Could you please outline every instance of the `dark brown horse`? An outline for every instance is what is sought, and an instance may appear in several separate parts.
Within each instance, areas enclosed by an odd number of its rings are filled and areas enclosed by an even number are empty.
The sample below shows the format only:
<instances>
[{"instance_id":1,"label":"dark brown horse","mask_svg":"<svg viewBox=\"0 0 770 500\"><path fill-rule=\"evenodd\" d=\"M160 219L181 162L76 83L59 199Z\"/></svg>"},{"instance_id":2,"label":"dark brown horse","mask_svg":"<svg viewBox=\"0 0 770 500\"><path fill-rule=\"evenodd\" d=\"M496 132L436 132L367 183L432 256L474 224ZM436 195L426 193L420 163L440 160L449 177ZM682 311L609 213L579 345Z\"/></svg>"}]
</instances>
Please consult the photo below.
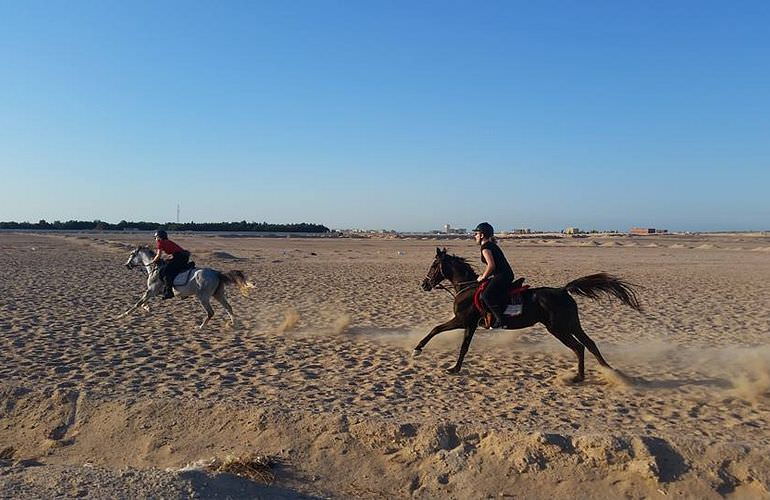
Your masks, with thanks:
<instances>
[{"instance_id":1,"label":"dark brown horse","mask_svg":"<svg viewBox=\"0 0 770 500\"><path fill-rule=\"evenodd\" d=\"M635 292L629 283L605 273L600 273L579 278L560 288L543 287L527 289L522 295L523 307L519 316L506 316L506 329L517 329L529 327L537 323L542 323L548 331L574 352L578 359L578 372L572 381L579 382L584 380L584 348L588 349L604 367L611 368L602 355L596 345L583 330L580 324L576 302L568 293L573 293L594 299L604 295L614 297L637 311L642 311ZM450 330L464 328L465 334L456 364L447 371L455 374L459 372L482 314L474 307L473 296L479 284L476 280L478 276L464 258L447 254L446 249L437 249L437 254L422 284L424 290L429 291L445 280L451 281L455 291L454 318L435 327L415 347L413 355L418 356L427 343L438 333Z\"/></svg>"}]
</instances>

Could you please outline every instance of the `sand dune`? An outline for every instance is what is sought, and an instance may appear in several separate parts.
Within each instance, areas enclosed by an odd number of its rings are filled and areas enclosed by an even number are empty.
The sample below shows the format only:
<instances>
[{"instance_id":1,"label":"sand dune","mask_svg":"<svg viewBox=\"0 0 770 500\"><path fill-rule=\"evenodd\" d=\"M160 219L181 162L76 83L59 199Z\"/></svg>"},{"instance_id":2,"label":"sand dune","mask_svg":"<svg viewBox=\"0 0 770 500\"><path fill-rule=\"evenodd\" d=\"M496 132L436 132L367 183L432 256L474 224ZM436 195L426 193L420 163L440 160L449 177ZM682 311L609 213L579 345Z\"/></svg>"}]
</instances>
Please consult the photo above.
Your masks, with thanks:
<instances>
[{"instance_id":1,"label":"sand dune","mask_svg":"<svg viewBox=\"0 0 770 500\"><path fill-rule=\"evenodd\" d=\"M714 498L724 495L767 498L770 485L770 357L767 297L770 292L770 269L767 252L732 251L734 240L653 240L628 246L542 245L506 240L504 248L515 269L534 286L559 286L582 275L607 270L641 286L642 314L612 302L577 298L583 326L616 370L601 370L588 354L586 382L574 385L575 356L539 326L521 331L478 331L459 376L443 372L455 360L463 332L451 331L435 337L418 358L411 358L412 347L436 324L452 316L451 296L443 291L423 292L419 287L438 244L476 264L478 249L469 241L220 238L183 236L178 239L198 264L223 270L242 269L257 286L247 298L228 290L239 324L231 329L219 308L207 331L194 328L204 314L194 298L154 302L151 313L139 312L120 321L111 319L138 298L146 278L123 267L128 251L141 241L130 235L73 237L3 233L0 287L0 453L0 496L108 496L115 490L137 497L209 495L230 490L280 496L472 498L506 495L540 499L560 494L606 498L678 495ZM272 489L180 468L205 458L255 451L278 456L285 462ZM709 252L671 252L674 245L713 246Z\"/></svg>"}]
</instances>

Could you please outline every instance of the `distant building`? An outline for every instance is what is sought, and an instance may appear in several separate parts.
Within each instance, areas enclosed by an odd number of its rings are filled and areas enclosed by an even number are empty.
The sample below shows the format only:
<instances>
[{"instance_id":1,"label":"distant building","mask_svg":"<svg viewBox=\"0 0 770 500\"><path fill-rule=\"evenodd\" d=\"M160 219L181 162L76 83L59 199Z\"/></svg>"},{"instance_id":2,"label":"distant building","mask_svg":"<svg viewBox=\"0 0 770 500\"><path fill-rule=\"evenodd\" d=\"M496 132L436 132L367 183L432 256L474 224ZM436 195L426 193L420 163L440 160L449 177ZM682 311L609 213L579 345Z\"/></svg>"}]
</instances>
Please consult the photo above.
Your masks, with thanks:
<instances>
[{"instance_id":1,"label":"distant building","mask_svg":"<svg viewBox=\"0 0 770 500\"><path fill-rule=\"evenodd\" d=\"M511 233L516 234L531 234L532 232L530 228L519 228L511 230Z\"/></svg>"},{"instance_id":2,"label":"distant building","mask_svg":"<svg viewBox=\"0 0 770 500\"><path fill-rule=\"evenodd\" d=\"M565 234L578 234L580 233L580 229L576 227L568 227L562 232Z\"/></svg>"},{"instance_id":3,"label":"distant building","mask_svg":"<svg viewBox=\"0 0 770 500\"><path fill-rule=\"evenodd\" d=\"M667 233L669 231L666 229L647 228L639 227L632 227L629 232L630 234L635 235L663 234Z\"/></svg>"},{"instance_id":4,"label":"distant building","mask_svg":"<svg viewBox=\"0 0 770 500\"><path fill-rule=\"evenodd\" d=\"M450 224L445 224L443 227L443 233L446 234L464 234L468 233L466 228L452 228Z\"/></svg>"}]
</instances>

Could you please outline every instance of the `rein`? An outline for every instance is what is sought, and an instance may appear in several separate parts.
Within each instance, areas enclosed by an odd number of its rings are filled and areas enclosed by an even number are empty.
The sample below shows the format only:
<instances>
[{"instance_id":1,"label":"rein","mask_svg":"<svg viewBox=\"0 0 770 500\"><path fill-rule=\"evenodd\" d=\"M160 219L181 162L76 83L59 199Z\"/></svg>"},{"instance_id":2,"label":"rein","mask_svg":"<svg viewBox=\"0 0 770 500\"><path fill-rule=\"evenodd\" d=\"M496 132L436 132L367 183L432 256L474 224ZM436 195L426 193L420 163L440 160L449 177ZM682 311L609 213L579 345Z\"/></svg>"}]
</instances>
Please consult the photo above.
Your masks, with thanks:
<instances>
[{"instance_id":1,"label":"rein","mask_svg":"<svg viewBox=\"0 0 770 500\"><path fill-rule=\"evenodd\" d=\"M139 264L134 263L133 261L136 257L140 257L140 253L142 253L140 250L132 259L131 264L132 268L139 267L145 267L148 273L151 274L154 270L158 268L158 263L144 263L144 261L143 261Z\"/></svg>"},{"instance_id":2,"label":"rein","mask_svg":"<svg viewBox=\"0 0 770 500\"><path fill-rule=\"evenodd\" d=\"M461 293L466 290L474 286L479 284L479 282L475 280L469 280L471 281L466 281L454 283L452 284L456 287L461 287L456 292L447 288L445 288L453 297L453 298L457 296L457 294ZM443 287L445 285L440 285Z\"/></svg>"},{"instance_id":3,"label":"rein","mask_svg":"<svg viewBox=\"0 0 770 500\"><path fill-rule=\"evenodd\" d=\"M468 281L464 281L455 283L451 283L453 287L466 287L460 289L456 291L450 287L448 287L441 282L440 282L432 286L434 288L443 290L447 292L454 298L460 293L471 287L473 283L474 284L479 283L475 280ZM429 281L431 279L427 274L426 277ZM443 277L443 271L442 274ZM443 278L446 279L446 277Z\"/></svg>"},{"instance_id":4,"label":"rein","mask_svg":"<svg viewBox=\"0 0 770 500\"><path fill-rule=\"evenodd\" d=\"M456 286L460 286L469 285L456 291L451 288L444 285L441 282L433 287L447 291L453 298L456 298L457 294L461 293L467 289L472 287L471 283L478 283L475 281L466 281L464 282L459 282L452 285Z\"/></svg>"}]
</instances>

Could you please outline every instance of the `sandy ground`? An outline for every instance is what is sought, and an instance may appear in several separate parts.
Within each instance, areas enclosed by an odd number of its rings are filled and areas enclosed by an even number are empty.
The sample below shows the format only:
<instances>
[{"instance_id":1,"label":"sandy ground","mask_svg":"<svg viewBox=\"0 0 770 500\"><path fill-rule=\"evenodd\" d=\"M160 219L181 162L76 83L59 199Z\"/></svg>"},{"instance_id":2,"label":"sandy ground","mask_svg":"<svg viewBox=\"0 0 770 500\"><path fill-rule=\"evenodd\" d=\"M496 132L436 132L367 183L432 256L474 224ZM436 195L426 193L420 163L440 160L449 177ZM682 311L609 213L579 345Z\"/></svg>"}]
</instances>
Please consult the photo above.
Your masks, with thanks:
<instances>
[{"instance_id":1,"label":"sandy ground","mask_svg":"<svg viewBox=\"0 0 770 500\"><path fill-rule=\"evenodd\" d=\"M638 285L644 310L641 314L610 300L593 301L577 297L583 326L618 372L603 372L588 354L586 382L567 383L576 366L574 355L540 326L518 331L478 331L459 376L444 373L456 358L462 331L446 332L432 340L419 358L411 358L412 347L435 325L452 316L451 296L441 291L423 292L419 286L439 246L476 264L479 250L469 240L266 238L176 235L173 239L190 250L199 266L244 271L256 286L247 298L227 290L239 324L231 328L221 307L205 330L196 329L205 314L195 298L155 301L150 314L140 310L121 320L113 319L138 299L146 282L143 272L123 267L133 245L150 242L147 235L0 233L0 497L278 497L548 498L559 494L601 498L660 498L671 495L704 498L770 498L770 431L770 237L751 235L616 237L505 240L501 243L516 272L534 286L560 286L580 276L606 270ZM253 451L281 458L276 483L268 487L231 476L179 469L202 460Z\"/></svg>"}]
</instances>

